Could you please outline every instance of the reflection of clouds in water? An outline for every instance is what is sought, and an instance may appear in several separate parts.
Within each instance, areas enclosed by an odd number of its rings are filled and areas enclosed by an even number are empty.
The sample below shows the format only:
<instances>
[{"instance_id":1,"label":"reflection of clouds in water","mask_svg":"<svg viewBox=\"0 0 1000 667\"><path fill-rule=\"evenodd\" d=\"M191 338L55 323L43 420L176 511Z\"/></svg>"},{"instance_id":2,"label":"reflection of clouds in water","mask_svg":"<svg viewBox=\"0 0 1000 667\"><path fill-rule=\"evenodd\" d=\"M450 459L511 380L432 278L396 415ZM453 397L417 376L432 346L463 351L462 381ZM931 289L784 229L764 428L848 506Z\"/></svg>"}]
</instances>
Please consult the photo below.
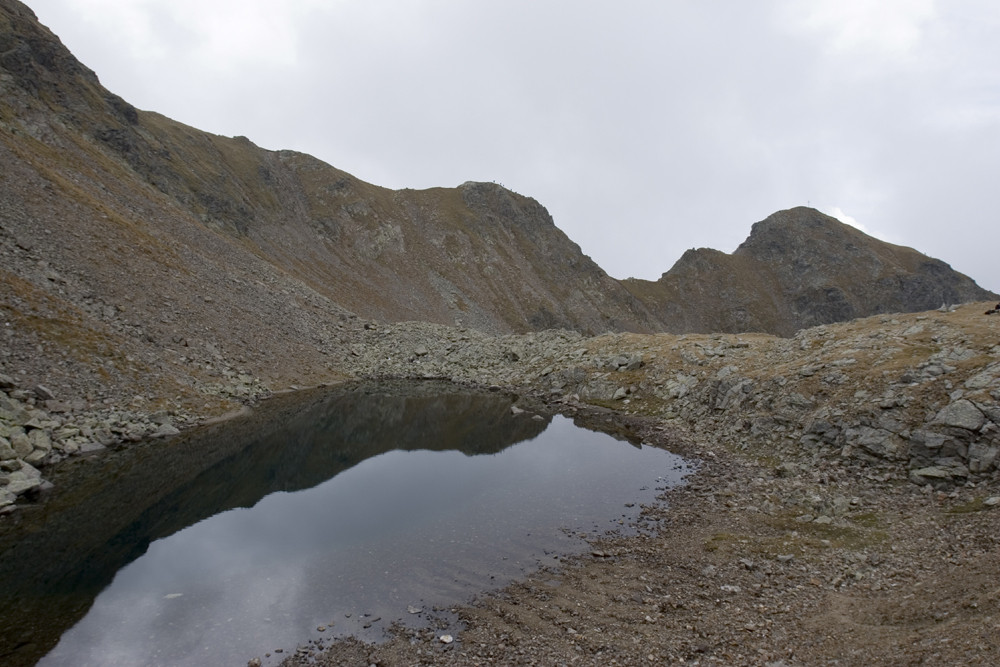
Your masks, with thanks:
<instances>
[{"instance_id":1,"label":"reflection of clouds in water","mask_svg":"<svg viewBox=\"0 0 1000 667\"><path fill-rule=\"evenodd\" d=\"M175 569L166 576L158 576L157 568L169 563L169 558L157 558L152 561L135 561L143 566L134 569L140 580L133 582L116 580L97 600L84 619L64 635L56 649L39 664L108 665L148 665L215 664L218 656L240 656L258 643L260 637L273 637L287 646L301 635L302 628L295 613L311 586L306 570L297 563L271 563L266 575L230 576L226 571L224 558L205 563L206 568L195 580L180 583ZM158 582L149 588L140 583L146 575ZM174 549L163 550L161 555L170 556ZM160 585L168 579L172 582L166 589ZM189 560L181 569L191 569Z\"/></svg>"},{"instance_id":2,"label":"reflection of clouds in water","mask_svg":"<svg viewBox=\"0 0 1000 667\"><path fill-rule=\"evenodd\" d=\"M280 647L289 648L308 639L310 631L348 611L355 619L341 622L335 633L353 628L363 612L400 619L407 605L453 604L479 590L533 568L544 550L576 548L563 533L562 527L587 529L620 518L624 502L637 500L639 487L651 487L658 476L670 477L679 458L661 450L636 448L605 435L576 428L567 418L556 418L543 435L490 456L468 456L460 452L396 451L374 456L307 491L270 494L253 508L226 511L151 544L145 555L121 570L84 619L65 636L44 664L203 664L236 660Z\"/></svg>"}]
</instances>

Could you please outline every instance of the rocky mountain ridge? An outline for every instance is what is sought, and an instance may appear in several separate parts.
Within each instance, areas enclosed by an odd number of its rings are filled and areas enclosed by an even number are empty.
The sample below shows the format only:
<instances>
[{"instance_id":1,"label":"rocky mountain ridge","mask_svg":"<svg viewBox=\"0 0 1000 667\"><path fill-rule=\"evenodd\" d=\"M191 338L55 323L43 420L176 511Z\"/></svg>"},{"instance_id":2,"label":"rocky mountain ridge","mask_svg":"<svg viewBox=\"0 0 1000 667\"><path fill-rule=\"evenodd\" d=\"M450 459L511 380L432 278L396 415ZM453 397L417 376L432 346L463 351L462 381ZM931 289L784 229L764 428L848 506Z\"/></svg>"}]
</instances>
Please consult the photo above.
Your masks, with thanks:
<instances>
[{"instance_id":1,"label":"rocky mountain ridge","mask_svg":"<svg viewBox=\"0 0 1000 667\"><path fill-rule=\"evenodd\" d=\"M731 255L709 249L690 250L657 281L627 280L622 283L663 323L665 331L707 333L761 331L789 337L800 329L877 314L929 310L945 305L998 298L943 262L912 249L883 242L814 209L799 207L778 212L753 225L750 235Z\"/></svg>"},{"instance_id":2,"label":"rocky mountain ridge","mask_svg":"<svg viewBox=\"0 0 1000 667\"><path fill-rule=\"evenodd\" d=\"M0 182L4 232L11 244L31 247L60 270L84 272L89 282L115 282L118 275L129 275L134 292L179 288L155 273L171 271L175 282L190 274L189 289L221 301L228 286L216 284L209 273L277 274L324 301L323 311L345 309L368 319L393 320L419 319L502 332L562 326L592 332L614 329L649 330L653 324L638 303L561 232L538 202L489 183L468 183L459 187L393 191L368 184L305 154L260 149L247 139L214 136L133 107L104 88L24 6L14 0L5 0L2 6L3 25L0 125L4 163L13 165ZM90 240L86 264L75 257L80 238ZM154 301L142 305L155 321L163 307ZM233 308L254 309L254 298L234 301ZM130 247L141 250L139 256L122 256ZM113 284L94 291L110 293Z\"/></svg>"},{"instance_id":3,"label":"rocky mountain ridge","mask_svg":"<svg viewBox=\"0 0 1000 667\"><path fill-rule=\"evenodd\" d=\"M879 312L911 311L994 296L940 263L834 226L814 210L792 209L794 222L770 233L771 250L801 247L805 252L753 252L755 235L726 263L707 250L687 255L657 283L613 280L566 237L540 203L491 183L467 183L459 187L393 191L369 184L303 153L262 150L246 138L215 136L136 108L109 91L17 0L0 1L0 155L6 168L0 176L0 249L5 287L3 302L18 321L11 349L28 351L53 334L22 314L33 309L64 338L91 341L90 348L116 348L148 365L162 364L164 348L208 344L219 354L230 339L240 351L225 366L263 373L276 345L292 345L310 366L324 363L311 348L324 348L327 333L352 316L379 321L420 320L504 333L562 327L592 334L608 331L768 331L788 336L800 327ZM828 229L826 244L794 244L818 218ZM898 256L907 261L880 261L878 294L869 294L865 261ZM181 353L191 376L212 360Z\"/></svg>"}]
</instances>

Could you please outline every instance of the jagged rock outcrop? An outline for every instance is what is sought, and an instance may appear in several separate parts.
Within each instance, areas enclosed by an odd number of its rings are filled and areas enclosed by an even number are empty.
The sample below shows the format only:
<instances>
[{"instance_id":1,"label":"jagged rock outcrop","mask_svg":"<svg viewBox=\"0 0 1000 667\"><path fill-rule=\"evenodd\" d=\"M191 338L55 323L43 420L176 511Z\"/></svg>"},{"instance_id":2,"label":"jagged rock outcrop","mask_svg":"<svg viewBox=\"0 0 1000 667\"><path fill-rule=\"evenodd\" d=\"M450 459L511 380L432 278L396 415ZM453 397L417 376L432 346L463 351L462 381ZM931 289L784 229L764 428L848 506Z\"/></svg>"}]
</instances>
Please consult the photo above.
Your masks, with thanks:
<instances>
[{"instance_id":1,"label":"jagged rock outcrop","mask_svg":"<svg viewBox=\"0 0 1000 667\"><path fill-rule=\"evenodd\" d=\"M788 336L803 328L883 313L924 311L951 304L994 299L998 297L942 262L911 249L883 242L814 209L799 207L776 213L753 225L750 236L731 255L709 249L690 250L657 281L626 280L625 284L671 332L766 332Z\"/></svg>"}]
</instances>

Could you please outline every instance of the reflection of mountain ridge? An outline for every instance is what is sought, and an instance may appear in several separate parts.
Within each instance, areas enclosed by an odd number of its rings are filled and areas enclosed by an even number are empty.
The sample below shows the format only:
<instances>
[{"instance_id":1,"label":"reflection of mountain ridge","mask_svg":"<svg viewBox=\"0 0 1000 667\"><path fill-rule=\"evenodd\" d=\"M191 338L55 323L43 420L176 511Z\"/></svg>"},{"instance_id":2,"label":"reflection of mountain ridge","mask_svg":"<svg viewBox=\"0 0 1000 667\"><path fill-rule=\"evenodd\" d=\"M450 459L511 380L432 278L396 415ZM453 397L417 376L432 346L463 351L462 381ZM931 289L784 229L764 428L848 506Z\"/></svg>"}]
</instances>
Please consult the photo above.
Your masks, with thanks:
<instances>
[{"instance_id":1,"label":"reflection of mountain ridge","mask_svg":"<svg viewBox=\"0 0 1000 667\"><path fill-rule=\"evenodd\" d=\"M208 427L169 442L138 446L70 466L56 478L57 489L46 503L22 512L0 538L0 587L6 600L0 603L0 659L6 664L33 664L53 648L60 635L80 618L119 569L144 553L150 543L224 510L253 505L272 492L308 489L371 457L394 449L457 450L470 454L492 454L541 433L550 422L511 416L511 396L479 393L444 383L363 383L273 399L243 419Z\"/></svg>"},{"instance_id":2,"label":"reflection of mountain ridge","mask_svg":"<svg viewBox=\"0 0 1000 667\"><path fill-rule=\"evenodd\" d=\"M201 519L234 507L251 507L268 494L278 491L292 492L313 487L371 457L393 450L461 451L468 455L493 454L542 432L550 422L511 417L511 399L497 394L442 393L423 395L389 393L377 386L336 393L291 419L274 432L256 438L243 449L205 470L191 483L175 491L145 513L153 515L148 521L159 526L155 537L166 536ZM275 457L275 449L280 447L281 456Z\"/></svg>"}]
</instances>

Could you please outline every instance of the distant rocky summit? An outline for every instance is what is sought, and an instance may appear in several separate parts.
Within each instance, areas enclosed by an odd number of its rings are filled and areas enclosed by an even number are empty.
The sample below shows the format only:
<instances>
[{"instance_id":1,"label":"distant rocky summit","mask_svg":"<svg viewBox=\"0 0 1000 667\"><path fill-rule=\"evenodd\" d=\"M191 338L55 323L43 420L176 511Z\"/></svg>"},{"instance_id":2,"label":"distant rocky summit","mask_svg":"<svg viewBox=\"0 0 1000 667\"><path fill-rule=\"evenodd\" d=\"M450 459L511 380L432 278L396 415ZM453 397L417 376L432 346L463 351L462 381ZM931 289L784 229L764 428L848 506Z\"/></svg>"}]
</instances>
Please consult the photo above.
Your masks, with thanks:
<instances>
[{"instance_id":1,"label":"distant rocky summit","mask_svg":"<svg viewBox=\"0 0 1000 667\"><path fill-rule=\"evenodd\" d=\"M625 280L624 284L653 314L667 332L742 332L755 331L790 336L800 329L884 313L925 311L947 305L994 299L995 295L943 262L912 249L883 242L814 209L799 207L775 213L753 226L750 236L731 255L709 249L689 250L659 281Z\"/></svg>"}]
</instances>

